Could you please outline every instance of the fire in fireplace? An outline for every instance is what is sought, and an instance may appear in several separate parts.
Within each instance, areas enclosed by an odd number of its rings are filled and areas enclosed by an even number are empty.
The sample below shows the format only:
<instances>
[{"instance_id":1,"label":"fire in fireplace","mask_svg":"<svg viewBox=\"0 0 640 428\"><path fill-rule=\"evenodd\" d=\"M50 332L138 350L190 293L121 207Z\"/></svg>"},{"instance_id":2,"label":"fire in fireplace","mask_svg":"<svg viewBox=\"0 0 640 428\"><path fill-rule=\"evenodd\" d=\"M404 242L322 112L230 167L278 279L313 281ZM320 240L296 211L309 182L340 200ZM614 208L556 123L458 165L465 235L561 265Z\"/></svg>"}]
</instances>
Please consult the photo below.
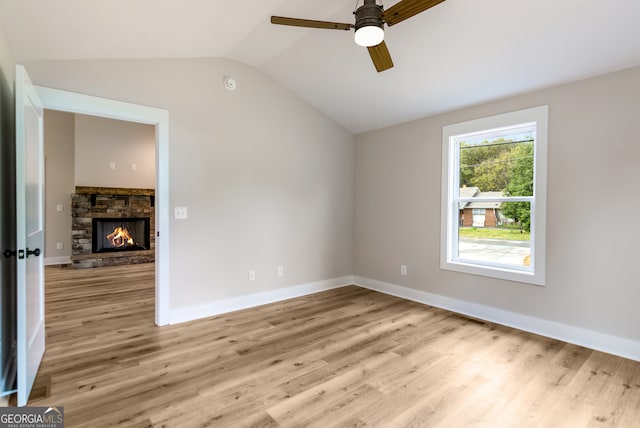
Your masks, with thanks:
<instances>
[{"instance_id":1,"label":"fire in fireplace","mask_svg":"<svg viewBox=\"0 0 640 428\"><path fill-rule=\"evenodd\" d=\"M93 218L92 239L92 249L93 253L124 251L137 251L150 249L150 237L149 233L150 227L150 218Z\"/></svg>"}]
</instances>

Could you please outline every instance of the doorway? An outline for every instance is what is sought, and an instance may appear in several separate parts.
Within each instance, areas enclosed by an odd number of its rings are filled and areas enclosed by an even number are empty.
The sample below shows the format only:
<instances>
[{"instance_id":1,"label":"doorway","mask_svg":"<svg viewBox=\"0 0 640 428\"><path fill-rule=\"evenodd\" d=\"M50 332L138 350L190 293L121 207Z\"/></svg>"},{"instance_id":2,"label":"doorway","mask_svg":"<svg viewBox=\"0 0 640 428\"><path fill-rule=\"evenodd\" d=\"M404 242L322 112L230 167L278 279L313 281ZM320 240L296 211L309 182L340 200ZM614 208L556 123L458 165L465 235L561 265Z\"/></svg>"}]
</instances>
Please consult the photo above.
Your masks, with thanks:
<instances>
[{"instance_id":1,"label":"doorway","mask_svg":"<svg viewBox=\"0 0 640 428\"><path fill-rule=\"evenodd\" d=\"M160 109L91 96L54 89L35 86L42 101L45 109L95 116L153 125L155 129L155 142L156 146L155 155L156 190L155 203L156 208L155 225L156 234L155 257L155 323L160 326L168 324L169 316L169 210L168 187L169 178L168 163L168 111Z\"/></svg>"}]
</instances>

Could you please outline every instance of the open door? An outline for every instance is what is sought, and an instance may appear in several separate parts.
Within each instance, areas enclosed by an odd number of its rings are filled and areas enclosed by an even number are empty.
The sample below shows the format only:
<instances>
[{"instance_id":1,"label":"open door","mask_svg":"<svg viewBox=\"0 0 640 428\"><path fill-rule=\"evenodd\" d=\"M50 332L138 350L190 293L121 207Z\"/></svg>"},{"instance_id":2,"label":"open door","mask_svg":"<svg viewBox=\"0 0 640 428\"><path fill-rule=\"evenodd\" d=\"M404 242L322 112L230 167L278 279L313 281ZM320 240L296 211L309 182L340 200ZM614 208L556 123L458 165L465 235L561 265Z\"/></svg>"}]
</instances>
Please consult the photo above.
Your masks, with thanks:
<instances>
[{"instance_id":1,"label":"open door","mask_svg":"<svg viewBox=\"0 0 640 428\"><path fill-rule=\"evenodd\" d=\"M26 406L45 348L44 303L44 258L42 254L44 247L44 217L43 202L44 170L43 135L43 106L24 68L18 65L16 69L15 87L16 110L16 177L17 263L17 406Z\"/></svg>"}]
</instances>

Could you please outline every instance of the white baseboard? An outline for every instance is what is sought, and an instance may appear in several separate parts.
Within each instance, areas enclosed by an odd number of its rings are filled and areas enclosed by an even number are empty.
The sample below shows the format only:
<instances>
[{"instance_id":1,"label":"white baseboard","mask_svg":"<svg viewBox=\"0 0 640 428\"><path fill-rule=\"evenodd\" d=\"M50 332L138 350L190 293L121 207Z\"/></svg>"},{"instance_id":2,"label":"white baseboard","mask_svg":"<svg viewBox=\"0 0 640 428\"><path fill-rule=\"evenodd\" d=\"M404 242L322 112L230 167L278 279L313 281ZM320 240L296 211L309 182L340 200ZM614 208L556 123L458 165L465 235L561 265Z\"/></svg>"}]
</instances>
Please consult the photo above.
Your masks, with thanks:
<instances>
[{"instance_id":1,"label":"white baseboard","mask_svg":"<svg viewBox=\"0 0 640 428\"><path fill-rule=\"evenodd\" d=\"M354 281L356 285L376 291L444 309L476 318L552 338L630 359L640 362L640 342L547 320L461 300L430 293L362 277L355 276Z\"/></svg>"},{"instance_id":2,"label":"white baseboard","mask_svg":"<svg viewBox=\"0 0 640 428\"><path fill-rule=\"evenodd\" d=\"M276 302L332 289L339 288L353 284L354 277L350 276L343 277L320 281L264 292L216 301L200 305L183 308L178 308L170 310L169 324L175 324L218 315L239 310Z\"/></svg>"},{"instance_id":3,"label":"white baseboard","mask_svg":"<svg viewBox=\"0 0 640 428\"><path fill-rule=\"evenodd\" d=\"M72 262L70 256L64 256L60 257L46 257L44 260L44 265L56 265L71 264Z\"/></svg>"}]
</instances>

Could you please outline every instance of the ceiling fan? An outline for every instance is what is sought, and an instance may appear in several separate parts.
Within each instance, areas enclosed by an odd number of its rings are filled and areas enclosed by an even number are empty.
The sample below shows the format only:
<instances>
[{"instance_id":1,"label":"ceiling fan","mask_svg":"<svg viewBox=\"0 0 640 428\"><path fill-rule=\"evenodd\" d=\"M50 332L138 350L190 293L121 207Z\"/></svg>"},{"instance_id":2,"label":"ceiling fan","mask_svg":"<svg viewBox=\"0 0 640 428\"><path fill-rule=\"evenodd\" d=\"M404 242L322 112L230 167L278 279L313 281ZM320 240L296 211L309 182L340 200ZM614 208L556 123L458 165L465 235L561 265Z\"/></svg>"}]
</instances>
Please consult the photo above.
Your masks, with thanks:
<instances>
[{"instance_id":1,"label":"ceiling fan","mask_svg":"<svg viewBox=\"0 0 640 428\"><path fill-rule=\"evenodd\" d=\"M384 40L384 24L390 27L441 3L446 0L402 0L386 10L380 5L376 4L376 0L364 0L364 4L355 10L355 24L321 21L275 16L270 17L273 24L323 29L344 30L349 31L355 27L355 41L358 45L366 47L377 71L381 72L394 66L388 49Z\"/></svg>"}]
</instances>

